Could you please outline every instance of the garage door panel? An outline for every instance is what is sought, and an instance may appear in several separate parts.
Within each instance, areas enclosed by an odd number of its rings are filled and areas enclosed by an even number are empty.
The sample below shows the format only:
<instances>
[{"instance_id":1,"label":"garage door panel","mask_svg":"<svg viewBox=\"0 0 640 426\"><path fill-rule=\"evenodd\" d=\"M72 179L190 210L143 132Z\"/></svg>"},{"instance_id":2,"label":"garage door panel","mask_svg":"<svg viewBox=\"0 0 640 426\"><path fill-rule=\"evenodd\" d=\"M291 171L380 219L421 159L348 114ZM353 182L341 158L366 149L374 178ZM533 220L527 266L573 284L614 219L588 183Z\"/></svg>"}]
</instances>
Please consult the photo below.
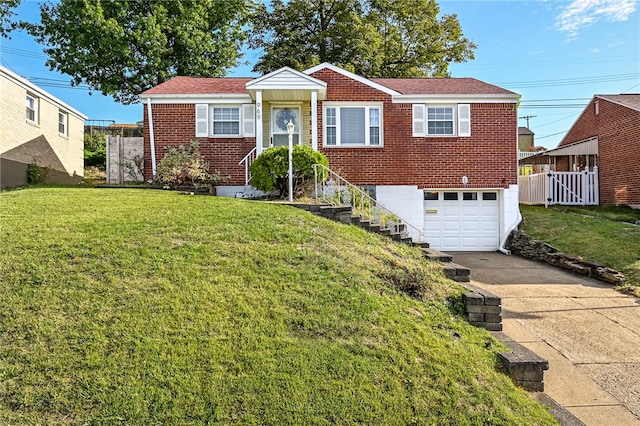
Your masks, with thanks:
<instances>
[{"instance_id":1,"label":"garage door panel","mask_svg":"<svg viewBox=\"0 0 640 426\"><path fill-rule=\"evenodd\" d=\"M424 229L426 239L433 248L446 251L483 251L496 250L499 246L499 204L496 192L485 199L485 192L479 191L475 192L467 190L465 194L467 199L463 199L463 191L446 191L447 193L458 192L458 199L444 199L444 191L438 192L438 199L429 199L424 201L425 211Z\"/></svg>"}]
</instances>

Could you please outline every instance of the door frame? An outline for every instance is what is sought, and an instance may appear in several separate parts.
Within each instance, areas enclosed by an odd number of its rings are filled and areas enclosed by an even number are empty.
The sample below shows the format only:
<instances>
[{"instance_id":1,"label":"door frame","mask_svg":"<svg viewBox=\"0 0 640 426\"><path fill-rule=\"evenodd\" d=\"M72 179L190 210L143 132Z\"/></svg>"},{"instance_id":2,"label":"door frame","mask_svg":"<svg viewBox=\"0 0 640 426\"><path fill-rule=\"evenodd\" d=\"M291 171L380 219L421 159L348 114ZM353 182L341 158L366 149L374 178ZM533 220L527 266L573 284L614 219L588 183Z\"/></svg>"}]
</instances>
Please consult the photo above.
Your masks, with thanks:
<instances>
[{"instance_id":1,"label":"door frame","mask_svg":"<svg viewBox=\"0 0 640 426\"><path fill-rule=\"evenodd\" d=\"M274 111L277 109L287 109L296 110L298 114L298 123L297 142L294 134L293 145L301 145L302 143L303 126L302 113L302 104L299 102L279 102L277 103L273 103L270 105L271 111L269 123L269 139L271 147L275 146L274 141L275 115ZM287 133L280 133L276 132L276 134L282 135L283 134L287 135Z\"/></svg>"}]
</instances>

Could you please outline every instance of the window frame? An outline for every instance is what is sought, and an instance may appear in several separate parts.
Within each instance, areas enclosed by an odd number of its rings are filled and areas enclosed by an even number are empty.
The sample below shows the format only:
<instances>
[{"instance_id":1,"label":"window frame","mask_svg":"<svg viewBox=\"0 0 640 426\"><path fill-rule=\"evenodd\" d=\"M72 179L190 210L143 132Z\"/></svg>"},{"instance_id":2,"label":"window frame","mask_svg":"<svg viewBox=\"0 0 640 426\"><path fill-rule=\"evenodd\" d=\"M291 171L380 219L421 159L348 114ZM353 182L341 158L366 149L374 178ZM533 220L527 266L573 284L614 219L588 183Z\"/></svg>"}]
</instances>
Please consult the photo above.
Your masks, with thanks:
<instances>
[{"instance_id":1,"label":"window frame","mask_svg":"<svg viewBox=\"0 0 640 426\"><path fill-rule=\"evenodd\" d=\"M32 94L27 92L25 100L26 101L25 108L26 106L25 117L28 122L34 124L39 124L39 98ZM34 104L32 109L28 104L30 98ZM29 118L29 113L31 110L33 113L33 119Z\"/></svg>"},{"instance_id":2,"label":"window frame","mask_svg":"<svg viewBox=\"0 0 640 426\"><path fill-rule=\"evenodd\" d=\"M425 107L425 136L430 137L446 137L457 136L456 128L457 118L456 110L456 106L452 105L426 104ZM432 109L438 109L438 108L442 109L446 108L451 110L451 119L449 120L439 119L429 120L429 110ZM433 122L434 123L451 122L451 133L429 133L429 124Z\"/></svg>"},{"instance_id":3,"label":"window frame","mask_svg":"<svg viewBox=\"0 0 640 426\"><path fill-rule=\"evenodd\" d=\"M383 103L379 102L325 102L323 105L323 138L322 142L324 148L381 148L384 146L383 109ZM342 143L341 136L342 127L340 110L343 108L360 108L364 109L364 143ZM331 144L327 143L329 132L326 130L330 127L335 129L335 143ZM378 129L378 144L371 144L372 137L371 131L376 128ZM372 118L371 111L378 110L377 119L377 124L372 124ZM334 110L333 120L335 124L328 124L329 110Z\"/></svg>"},{"instance_id":4,"label":"window frame","mask_svg":"<svg viewBox=\"0 0 640 426\"><path fill-rule=\"evenodd\" d=\"M412 137L440 138L462 138L471 136L471 104L467 103L448 104L444 103L414 103L412 106ZM450 108L452 117L451 120L433 119L429 120L429 108ZM441 134L433 133L429 133L429 123L438 122L446 122L451 122L452 133Z\"/></svg>"},{"instance_id":5,"label":"window frame","mask_svg":"<svg viewBox=\"0 0 640 426\"><path fill-rule=\"evenodd\" d=\"M69 117L68 113L62 110L58 110L58 134L62 136L68 136L68 117ZM60 129L62 125L63 126L63 130L61 133ZM61 118L63 118L63 120L61 123Z\"/></svg>"},{"instance_id":6,"label":"window frame","mask_svg":"<svg viewBox=\"0 0 640 426\"><path fill-rule=\"evenodd\" d=\"M209 133L212 138L237 138L242 137L242 127L243 123L242 110L242 105L230 105L214 104L209 106L210 112L210 129ZM238 114L237 125L238 123L238 133L215 133L215 109L236 109ZM219 120L216 122L223 123L235 123L237 120Z\"/></svg>"}]
</instances>

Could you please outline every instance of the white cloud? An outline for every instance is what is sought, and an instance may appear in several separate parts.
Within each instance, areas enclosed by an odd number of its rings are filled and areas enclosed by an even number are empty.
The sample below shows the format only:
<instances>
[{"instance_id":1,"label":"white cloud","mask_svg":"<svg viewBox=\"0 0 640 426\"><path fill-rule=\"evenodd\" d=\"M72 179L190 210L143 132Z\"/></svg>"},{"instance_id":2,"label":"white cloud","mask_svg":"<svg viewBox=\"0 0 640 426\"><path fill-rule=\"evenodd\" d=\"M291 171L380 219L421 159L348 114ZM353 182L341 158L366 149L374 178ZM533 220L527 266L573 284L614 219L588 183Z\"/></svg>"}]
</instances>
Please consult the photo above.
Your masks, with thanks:
<instances>
[{"instance_id":1,"label":"white cloud","mask_svg":"<svg viewBox=\"0 0 640 426\"><path fill-rule=\"evenodd\" d=\"M578 35L581 29L601 20L609 22L626 21L636 10L638 0L573 0L568 6L564 7L556 19L556 28L561 31L568 33L570 39L575 39Z\"/></svg>"}]
</instances>

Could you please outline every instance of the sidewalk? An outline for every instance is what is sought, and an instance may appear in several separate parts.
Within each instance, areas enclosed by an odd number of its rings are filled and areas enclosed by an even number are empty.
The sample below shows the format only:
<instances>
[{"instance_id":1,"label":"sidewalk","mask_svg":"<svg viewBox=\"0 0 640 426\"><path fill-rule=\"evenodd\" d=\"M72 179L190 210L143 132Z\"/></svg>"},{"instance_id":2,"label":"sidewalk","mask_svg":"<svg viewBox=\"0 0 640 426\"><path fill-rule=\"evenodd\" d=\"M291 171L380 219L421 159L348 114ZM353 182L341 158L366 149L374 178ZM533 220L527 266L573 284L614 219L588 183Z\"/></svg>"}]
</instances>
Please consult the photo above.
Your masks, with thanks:
<instances>
[{"instance_id":1,"label":"sidewalk","mask_svg":"<svg viewBox=\"0 0 640 426\"><path fill-rule=\"evenodd\" d=\"M545 392L586 425L640 425L640 300L620 293L603 283L571 274L549 265L499 253L454 253L454 262L470 268L472 284L502 297L503 333L549 361L550 367L545 373Z\"/></svg>"}]
</instances>

